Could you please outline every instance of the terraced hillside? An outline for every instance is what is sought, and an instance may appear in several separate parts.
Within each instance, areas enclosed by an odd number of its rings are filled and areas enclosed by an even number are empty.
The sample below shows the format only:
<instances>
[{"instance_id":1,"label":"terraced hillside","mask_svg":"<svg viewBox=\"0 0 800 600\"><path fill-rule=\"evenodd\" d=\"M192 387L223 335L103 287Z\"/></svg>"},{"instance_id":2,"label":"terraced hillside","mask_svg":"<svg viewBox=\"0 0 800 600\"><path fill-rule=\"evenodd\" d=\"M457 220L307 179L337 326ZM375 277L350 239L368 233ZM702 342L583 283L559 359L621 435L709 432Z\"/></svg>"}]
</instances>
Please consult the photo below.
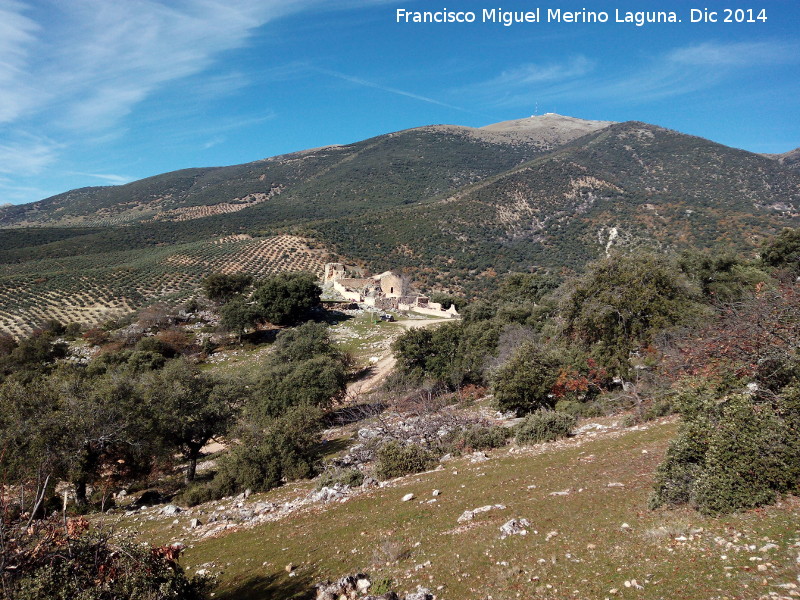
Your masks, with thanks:
<instances>
[{"instance_id":1,"label":"terraced hillside","mask_svg":"<svg viewBox=\"0 0 800 600\"><path fill-rule=\"evenodd\" d=\"M254 238L243 235L234 235L213 240L167 246L146 251L127 250L36 261L35 272L29 262L0 265L0 329L19 336L47 319L55 318L65 323L72 322L95 324L157 301L177 301L196 291L202 278L213 272L246 272L261 276L276 272L306 270L321 274L328 257L324 250L310 249L304 239L295 236L283 235L267 238Z\"/></svg>"}]
</instances>

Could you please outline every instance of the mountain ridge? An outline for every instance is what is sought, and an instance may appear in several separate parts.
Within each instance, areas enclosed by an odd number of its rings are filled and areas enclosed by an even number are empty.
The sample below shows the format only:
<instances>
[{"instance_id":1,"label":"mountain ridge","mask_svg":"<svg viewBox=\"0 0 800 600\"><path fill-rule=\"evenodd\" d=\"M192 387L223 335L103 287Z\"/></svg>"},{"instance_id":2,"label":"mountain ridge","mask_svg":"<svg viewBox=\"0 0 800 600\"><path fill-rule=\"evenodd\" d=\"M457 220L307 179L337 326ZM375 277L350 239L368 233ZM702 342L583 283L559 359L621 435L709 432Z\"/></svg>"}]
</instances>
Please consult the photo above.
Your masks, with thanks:
<instances>
[{"instance_id":1,"label":"mountain ridge","mask_svg":"<svg viewBox=\"0 0 800 600\"><path fill-rule=\"evenodd\" d=\"M327 146L227 167L194 168L155 176L124 185L76 189L35 203L0 209L0 313L16 327L30 327L48 307L77 299L76 272L106 297L126 297L131 308L162 299L188 297L208 270L258 264L259 275L296 264L320 265L322 260L341 260L377 271L405 269L425 288L480 294L498 273L541 269L576 270L616 246L644 247L667 251L721 244L752 256L765 236L800 223L800 171L780 161L642 122L588 122L553 114L497 124L494 131L444 125L408 129L341 146ZM24 317L17 301L22 288L35 309ZM269 258L271 264L252 263L253 253ZM292 263L287 257L293 253L314 258ZM136 273L117 283L123 268ZM514 133L528 126L528 142ZM283 251L272 251L288 235ZM218 240L238 239L233 245Z\"/></svg>"}]
</instances>

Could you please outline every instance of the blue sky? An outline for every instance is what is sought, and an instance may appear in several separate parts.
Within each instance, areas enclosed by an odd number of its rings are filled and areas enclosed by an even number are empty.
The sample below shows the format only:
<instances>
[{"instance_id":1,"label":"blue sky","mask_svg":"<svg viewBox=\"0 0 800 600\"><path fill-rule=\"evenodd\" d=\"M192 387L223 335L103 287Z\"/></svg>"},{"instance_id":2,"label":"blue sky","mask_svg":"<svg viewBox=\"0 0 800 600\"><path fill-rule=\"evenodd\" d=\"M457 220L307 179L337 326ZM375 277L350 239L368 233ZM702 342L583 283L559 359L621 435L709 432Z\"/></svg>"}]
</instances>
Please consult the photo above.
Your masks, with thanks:
<instances>
[{"instance_id":1,"label":"blue sky","mask_svg":"<svg viewBox=\"0 0 800 600\"><path fill-rule=\"evenodd\" d=\"M116 184L180 168L234 164L307 148L354 141L415 126L444 123L476 126L550 111L588 119L646 121L756 152L783 152L800 146L800 1L754 1L747 6L766 11L767 23L689 23L689 9L704 5L680 0L653 2L585 1L569 7L561 3L512 2L343 0L0 0L0 204L30 202L77 187ZM480 22L483 8L509 10L564 8L609 12L611 22L603 24L531 23L508 26ZM397 8L420 11L475 11L479 22L468 24L397 24ZM615 11L642 10L675 10L683 23L636 25L614 23ZM713 11L733 4L707 0Z\"/></svg>"}]
</instances>

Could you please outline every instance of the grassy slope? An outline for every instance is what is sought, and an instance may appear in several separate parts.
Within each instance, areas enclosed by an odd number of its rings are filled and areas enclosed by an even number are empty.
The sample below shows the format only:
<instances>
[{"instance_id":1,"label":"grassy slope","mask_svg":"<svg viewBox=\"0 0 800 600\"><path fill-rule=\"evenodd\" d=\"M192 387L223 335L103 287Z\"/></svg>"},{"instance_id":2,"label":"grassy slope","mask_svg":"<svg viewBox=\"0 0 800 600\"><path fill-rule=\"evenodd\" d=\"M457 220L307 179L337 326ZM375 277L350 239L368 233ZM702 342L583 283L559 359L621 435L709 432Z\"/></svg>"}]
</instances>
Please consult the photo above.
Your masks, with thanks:
<instances>
[{"instance_id":1,"label":"grassy slope","mask_svg":"<svg viewBox=\"0 0 800 600\"><path fill-rule=\"evenodd\" d=\"M471 464L464 458L448 463L445 469L397 480L391 486L365 493L342 504L311 507L286 519L192 544L182 561L189 566L212 562L221 571L218 599L306 598L312 582L360 571L394 579L397 590L412 590L420 583L436 591L440 599L606 598L614 588L620 598L756 598L771 591L788 592L775 585L795 582L800 505L793 497L775 507L717 519L704 517L687 510L650 512L646 507L654 471L677 427L668 420L643 428L591 435L512 453L498 450L489 462ZM536 533L499 540L499 526L514 517L527 517ZM458 527L457 519L462 511L499 502L508 508L478 515L470 525ZM387 541L411 552L407 558L388 563L379 550ZM311 487L307 483L272 491L266 499L286 499ZM149 541L167 542L181 539L162 527L145 534ZM296 577L289 577L283 567L290 562L297 566ZM433 488L442 490L437 503L428 504ZM757 551L769 541L778 543L778 550ZM625 581L635 579L644 589L625 588ZM400 502L408 491L418 495L413 502ZM552 492L570 489L569 496L551 496ZM756 565L768 563L767 571L759 572ZM610 482L621 482L626 487L607 487ZM429 560L430 566L414 570Z\"/></svg>"}]
</instances>

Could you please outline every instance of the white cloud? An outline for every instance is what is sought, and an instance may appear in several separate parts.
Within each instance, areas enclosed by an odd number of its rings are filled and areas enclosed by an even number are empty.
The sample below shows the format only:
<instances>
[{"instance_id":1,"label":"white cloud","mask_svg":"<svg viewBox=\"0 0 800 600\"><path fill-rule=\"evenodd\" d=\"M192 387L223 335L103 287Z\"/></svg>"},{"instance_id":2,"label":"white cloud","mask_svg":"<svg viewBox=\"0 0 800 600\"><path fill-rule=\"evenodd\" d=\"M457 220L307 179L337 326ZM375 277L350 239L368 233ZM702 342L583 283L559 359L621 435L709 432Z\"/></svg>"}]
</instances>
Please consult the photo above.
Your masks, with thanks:
<instances>
[{"instance_id":1,"label":"white cloud","mask_svg":"<svg viewBox=\"0 0 800 600\"><path fill-rule=\"evenodd\" d=\"M25 6L13 0L0 0L0 123L11 121L18 117L35 95L26 73L30 51L35 42L39 26L31 19L24 14Z\"/></svg>"},{"instance_id":2,"label":"white cloud","mask_svg":"<svg viewBox=\"0 0 800 600\"><path fill-rule=\"evenodd\" d=\"M704 67L727 67L736 68L796 63L800 62L800 44L769 41L761 42L744 42L723 44L712 42L707 42L674 50L667 55L667 61L676 64Z\"/></svg>"},{"instance_id":3,"label":"white cloud","mask_svg":"<svg viewBox=\"0 0 800 600\"><path fill-rule=\"evenodd\" d=\"M516 88L536 84L568 80L583 76L591 72L594 66L593 62L583 56L579 55L564 63L536 64L527 64L503 72L496 78L486 83L487 86L496 86L506 88Z\"/></svg>"},{"instance_id":4,"label":"white cloud","mask_svg":"<svg viewBox=\"0 0 800 600\"><path fill-rule=\"evenodd\" d=\"M374 88L388 93L401 96L427 103L451 109L467 112L472 112L460 107L444 103L435 99L410 92L384 85L357 77L335 71L310 67L311 70L336 78L364 87Z\"/></svg>"},{"instance_id":5,"label":"white cloud","mask_svg":"<svg viewBox=\"0 0 800 600\"><path fill-rule=\"evenodd\" d=\"M800 49L799 45L773 41L748 43L728 43L710 42L678 48L654 58L638 68L615 74L605 65L596 65L581 55L563 63L525 65L504 71L496 77L461 90L492 106L501 107L529 106L535 102L572 101L606 101L632 104L681 96L689 93L712 88L720 84L745 75L753 69L777 64L800 63Z\"/></svg>"},{"instance_id":6,"label":"white cloud","mask_svg":"<svg viewBox=\"0 0 800 600\"><path fill-rule=\"evenodd\" d=\"M76 172L75 175L85 176L100 179L105 181L113 185L117 185L129 183L135 179L129 176L113 174L104 174L88 173Z\"/></svg>"},{"instance_id":7,"label":"white cloud","mask_svg":"<svg viewBox=\"0 0 800 600\"><path fill-rule=\"evenodd\" d=\"M20 134L10 141L0 143L0 173L11 175L36 175L40 173L55 160L60 145L50 139L34 137Z\"/></svg>"},{"instance_id":8,"label":"white cloud","mask_svg":"<svg viewBox=\"0 0 800 600\"><path fill-rule=\"evenodd\" d=\"M4 143L0 148L0 172L37 173L55 161L62 147L125 129L125 119L141 102L171 83L205 72L224 52L245 46L257 28L280 17L314 8L329 10L382 3L387 0L357 0L340 4L317 0L39 0L0 0L0 139L10 139L12 132L27 131L30 138L50 138L40 143ZM232 86L241 88L249 83L238 73L208 81L199 91L209 96L229 94Z\"/></svg>"}]
</instances>

